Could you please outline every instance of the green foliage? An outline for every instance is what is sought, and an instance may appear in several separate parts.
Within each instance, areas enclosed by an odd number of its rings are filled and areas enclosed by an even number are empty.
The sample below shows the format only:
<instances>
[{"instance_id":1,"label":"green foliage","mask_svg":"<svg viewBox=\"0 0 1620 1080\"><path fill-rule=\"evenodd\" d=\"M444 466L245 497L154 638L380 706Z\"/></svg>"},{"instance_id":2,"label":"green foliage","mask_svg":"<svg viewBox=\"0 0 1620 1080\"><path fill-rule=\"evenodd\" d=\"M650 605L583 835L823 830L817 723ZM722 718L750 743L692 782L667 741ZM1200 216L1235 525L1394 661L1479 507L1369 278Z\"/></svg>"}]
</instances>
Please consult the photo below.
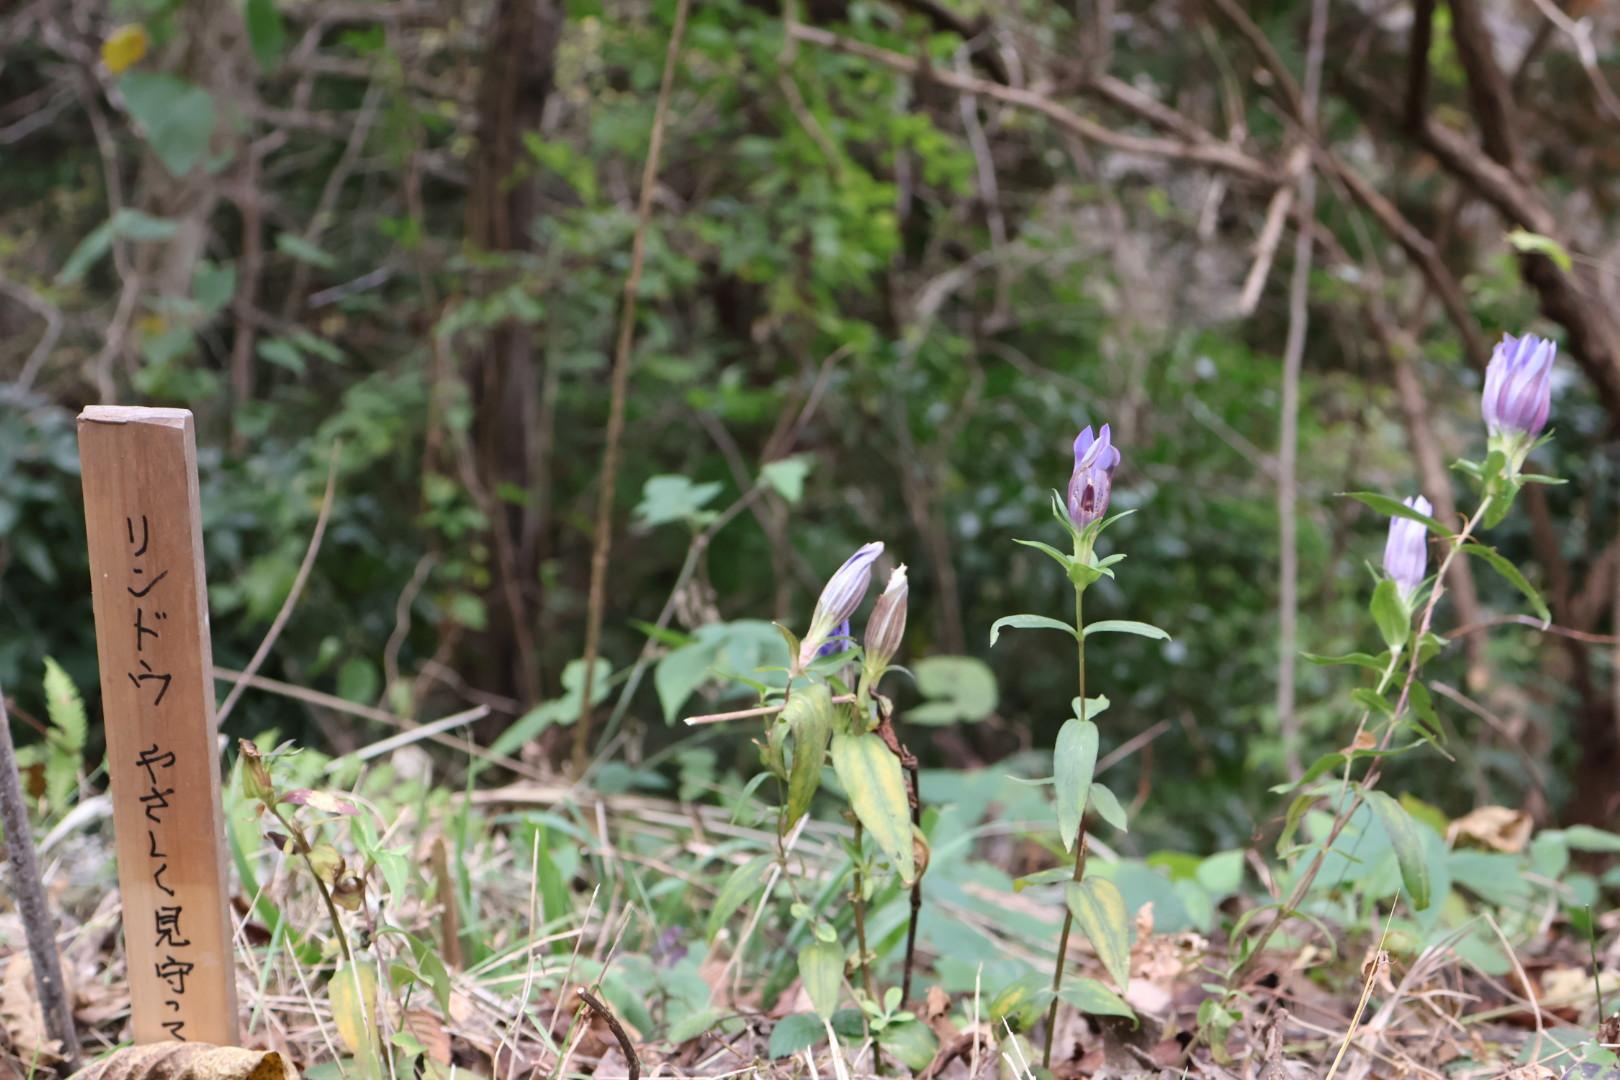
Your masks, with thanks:
<instances>
[{"instance_id":1,"label":"green foliage","mask_svg":"<svg viewBox=\"0 0 1620 1080\"><path fill-rule=\"evenodd\" d=\"M992 624L990 632L990 645L995 646L1001 631L1006 628L1029 629L1051 629L1067 633L1072 638L1079 638L1073 626L1051 617L1025 613L1000 617Z\"/></svg>"},{"instance_id":2,"label":"green foliage","mask_svg":"<svg viewBox=\"0 0 1620 1080\"><path fill-rule=\"evenodd\" d=\"M994 672L985 662L974 657L936 656L923 657L912 664L917 690L926 701L906 711L906 721L913 724L938 725L980 722L995 713L998 701L998 688Z\"/></svg>"},{"instance_id":3,"label":"green foliage","mask_svg":"<svg viewBox=\"0 0 1620 1080\"><path fill-rule=\"evenodd\" d=\"M1066 849L1073 852L1083 813L1090 793L1100 737L1097 725L1089 720L1070 718L1059 731L1054 756L1054 776L1059 834Z\"/></svg>"},{"instance_id":4,"label":"green foliage","mask_svg":"<svg viewBox=\"0 0 1620 1080\"><path fill-rule=\"evenodd\" d=\"M154 152L172 177L183 177L203 161L214 133L216 121L216 107L213 97L204 89L175 76L158 72L132 71L122 77L117 84L126 106Z\"/></svg>"},{"instance_id":5,"label":"green foliage","mask_svg":"<svg viewBox=\"0 0 1620 1080\"><path fill-rule=\"evenodd\" d=\"M1384 792L1375 790L1365 793L1368 803L1381 822L1394 848L1402 879L1412 904L1419 911L1428 907L1431 901L1431 884L1428 863L1428 855L1416 826L1411 817L1399 802Z\"/></svg>"},{"instance_id":6,"label":"green foliage","mask_svg":"<svg viewBox=\"0 0 1620 1080\"><path fill-rule=\"evenodd\" d=\"M83 760L89 734L84 702L71 678L53 658L45 657L43 683L49 726L41 743L18 748L18 766L23 769L38 767L43 778L44 816L46 821L58 820L72 808L80 788Z\"/></svg>"},{"instance_id":7,"label":"green foliage","mask_svg":"<svg viewBox=\"0 0 1620 1080\"><path fill-rule=\"evenodd\" d=\"M798 969L806 992L818 1016L829 1020L836 1009L844 972L844 950L835 943L818 939L805 946L798 954Z\"/></svg>"}]
</instances>

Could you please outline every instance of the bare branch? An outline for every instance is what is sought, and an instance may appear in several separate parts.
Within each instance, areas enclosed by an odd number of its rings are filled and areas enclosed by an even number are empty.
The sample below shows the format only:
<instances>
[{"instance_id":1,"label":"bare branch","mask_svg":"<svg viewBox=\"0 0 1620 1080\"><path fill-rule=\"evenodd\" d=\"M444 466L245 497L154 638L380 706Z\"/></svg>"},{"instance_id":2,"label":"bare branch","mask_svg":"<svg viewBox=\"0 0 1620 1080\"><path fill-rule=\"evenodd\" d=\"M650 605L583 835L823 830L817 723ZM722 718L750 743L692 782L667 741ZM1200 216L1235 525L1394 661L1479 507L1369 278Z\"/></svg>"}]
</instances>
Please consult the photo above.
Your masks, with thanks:
<instances>
[{"instance_id":1,"label":"bare branch","mask_svg":"<svg viewBox=\"0 0 1620 1080\"><path fill-rule=\"evenodd\" d=\"M1047 96L1030 90L1007 86L958 72L928 67L928 77L936 83L1038 112L1066 131L1092 142L1124 152L1191 162L1270 184L1279 182L1276 168L1230 144L1207 140L1174 141L1117 132L1078 113ZM923 70L923 63L910 57L803 24L791 24L788 32L798 40L869 60L903 74L915 76Z\"/></svg>"},{"instance_id":2,"label":"bare branch","mask_svg":"<svg viewBox=\"0 0 1620 1080\"><path fill-rule=\"evenodd\" d=\"M591 705L596 662L599 651L608 564L612 538L613 508L634 339L636 309L664 137L677 64L691 0L678 0L673 26L667 48L647 156L642 175L630 266L626 280L611 377L610 409L600 478L589 591L581 707L573 738L573 767L576 777L583 774L588 765L591 729Z\"/></svg>"}]
</instances>

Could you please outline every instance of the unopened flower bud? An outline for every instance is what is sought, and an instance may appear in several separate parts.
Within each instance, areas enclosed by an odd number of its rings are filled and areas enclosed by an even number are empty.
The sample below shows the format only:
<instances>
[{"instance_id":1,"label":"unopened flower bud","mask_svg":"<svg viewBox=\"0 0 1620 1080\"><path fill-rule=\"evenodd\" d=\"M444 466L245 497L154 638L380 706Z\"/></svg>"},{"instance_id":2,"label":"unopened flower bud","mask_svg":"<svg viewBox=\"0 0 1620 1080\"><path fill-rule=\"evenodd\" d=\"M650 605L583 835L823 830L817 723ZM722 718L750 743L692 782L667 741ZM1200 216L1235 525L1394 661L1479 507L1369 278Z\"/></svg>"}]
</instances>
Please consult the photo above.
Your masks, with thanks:
<instances>
[{"instance_id":1,"label":"unopened flower bud","mask_svg":"<svg viewBox=\"0 0 1620 1080\"><path fill-rule=\"evenodd\" d=\"M907 616L909 590L906 567L902 564L893 571L884 591L877 600L867 626L865 642L865 662L868 667L879 671L887 667L899 650L903 640Z\"/></svg>"},{"instance_id":2,"label":"unopened flower bud","mask_svg":"<svg viewBox=\"0 0 1620 1080\"><path fill-rule=\"evenodd\" d=\"M275 803L276 797L272 777L266 764L257 746L247 739L240 739L239 748L241 767L241 782L243 794L249 799L267 804Z\"/></svg>"},{"instance_id":3,"label":"unopened flower bud","mask_svg":"<svg viewBox=\"0 0 1620 1080\"><path fill-rule=\"evenodd\" d=\"M365 893L364 881L359 877L351 874L345 874L337 878L332 886L332 899L334 903L348 911L358 911L362 905Z\"/></svg>"},{"instance_id":4,"label":"unopened flower bud","mask_svg":"<svg viewBox=\"0 0 1620 1080\"><path fill-rule=\"evenodd\" d=\"M1403 601L1409 601L1426 576L1428 528L1421 522L1403 517L1391 517L1383 560L1383 569L1396 584ZM1423 496L1419 495L1404 500L1404 505L1425 515L1432 514L1432 506Z\"/></svg>"},{"instance_id":5,"label":"unopened flower bud","mask_svg":"<svg viewBox=\"0 0 1620 1080\"><path fill-rule=\"evenodd\" d=\"M1111 431L1108 424L1103 424L1095 437L1090 426L1080 432L1074 443L1075 464L1068 488L1067 505L1070 519L1076 528L1083 529L1104 516L1107 511L1111 490L1112 476L1121 459L1120 452L1111 445Z\"/></svg>"},{"instance_id":6,"label":"unopened flower bud","mask_svg":"<svg viewBox=\"0 0 1620 1080\"><path fill-rule=\"evenodd\" d=\"M863 546L850 556L831 577L824 588L814 610L808 632L801 642L798 666L802 668L810 664L840 625L845 623L859 606L869 586L872 564L883 551L884 543L875 541Z\"/></svg>"},{"instance_id":7,"label":"unopened flower bud","mask_svg":"<svg viewBox=\"0 0 1620 1080\"><path fill-rule=\"evenodd\" d=\"M1557 344L1530 333L1520 337L1505 335L1494 351L1487 370L1481 405L1482 414L1491 435L1512 434L1539 436L1546 424L1550 409L1550 375L1557 351Z\"/></svg>"}]
</instances>

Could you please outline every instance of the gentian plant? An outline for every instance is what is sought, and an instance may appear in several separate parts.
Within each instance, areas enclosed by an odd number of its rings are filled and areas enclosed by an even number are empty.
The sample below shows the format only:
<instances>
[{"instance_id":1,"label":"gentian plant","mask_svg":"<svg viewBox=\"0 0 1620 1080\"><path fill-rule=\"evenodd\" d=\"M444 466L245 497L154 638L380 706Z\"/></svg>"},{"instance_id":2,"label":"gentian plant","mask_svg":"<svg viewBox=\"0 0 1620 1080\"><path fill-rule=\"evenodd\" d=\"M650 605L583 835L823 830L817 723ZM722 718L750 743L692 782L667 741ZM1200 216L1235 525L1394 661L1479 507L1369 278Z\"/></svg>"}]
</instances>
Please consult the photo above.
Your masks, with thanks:
<instances>
[{"instance_id":1,"label":"gentian plant","mask_svg":"<svg viewBox=\"0 0 1620 1080\"><path fill-rule=\"evenodd\" d=\"M1472 479L1478 498L1474 509L1460 525L1435 519L1428 501L1419 496L1400 501L1373 492L1353 492L1353 497L1390 517L1381 574L1371 596L1370 613L1384 645L1384 652L1306 657L1319 664L1359 666L1377 673L1376 684L1355 689L1350 696L1361 710L1355 736L1346 748L1321 756L1297 780L1274 790L1294 795L1278 845L1279 852L1302 859L1287 898L1275 906L1278 915L1246 942L1233 975L1245 973L1277 928L1297 914L1332 847L1356 811L1365 805L1383 826L1393 846L1410 906L1421 911L1431 904L1430 874L1420 832L1400 802L1376 787L1386 759L1428 743L1443 752L1440 724L1421 671L1448 643L1433 631L1434 614L1444 593L1447 574L1458 555L1477 557L1522 593L1545 625L1551 614L1535 589L1506 557L1475 539L1477 531L1502 522L1525 483L1562 483L1557 478L1523 471L1528 457L1541 444L1550 409L1550 375L1557 347L1532 335L1506 336L1496 348L1486 374L1481 410L1487 433L1487 453L1482 461L1459 460L1453 467ZM1307 810L1326 798L1336 813L1321 841L1295 848L1292 837ZM1428 577L1428 544L1437 538L1443 549L1436 572Z\"/></svg>"},{"instance_id":2,"label":"gentian plant","mask_svg":"<svg viewBox=\"0 0 1620 1080\"><path fill-rule=\"evenodd\" d=\"M1119 553L1099 558L1095 549L1104 530L1130 512L1107 516L1114 474L1122 459L1106 423L1095 433L1088 425L1074 441L1074 466L1065 498L1054 490L1051 501L1053 515L1070 537L1069 554L1035 539L1015 542L1039 550L1061 565L1074 594L1074 623L1035 614L1015 614L996 620L989 639L993 647L1004 628L1056 630L1070 635L1076 643L1078 696L1072 700L1072 714L1059 731L1054 756L1055 809L1060 839L1074 864L1027 878L1028 882L1067 879L1065 911L1050 990L1043 1065L1050 1066L1057 1011L1062 996L1068 945L1075 923L1090 941L1115 984L1123 992L1129 978L1129 925L1124 899L1111 880L1086 876L1087 839L1086 816L1088 808L1120 830L1128 823L1117 798L1093 778L1101 734L1095 720L1110 704L1105 696L1087 697L1086 642L1094 634L1115 632L1168 640L1166 632L1147 623L1125 620L1084 621L1085 590L1103 578L1114 578L1113 567L1126 557ZM1084 995L1070 995L1083 1004Z\"/></svg>"},{"instance_id":3,"label":"gentian plant","mask_svg":"<svg viewBox=\"0 0 1620 1080\"><path fill-rule=\"evenodd\" d=\"M785 864L787 840L808 812L829 757L855 822L853 841L847 846L851 861L851 906L857 941L852 967L861 976L857 1000L877 1030L912 1019L897 1012L893 993L878 998L872 979L872 958L866 938L865 913L885 864L913 891L927 864L927 846L915 824L916 791L913 759L894 735L891 703L878 690L903 643L910 589L904 564L894 569L868 620L860 645L851 635L850 624L869 589L874 566L885 546L876 540L859 548L834 572L823 589L803 639L778 625L789 649L788 685L760 745L762 763L783 788L777 830L782 844L778 860ZM799 954L800 975L819 1015L830 1018L848 963L833 923L805 905L794 906L810 922L813 939ZM867 851L868 834L877 852ZM916 899L911 934L915 933Z\"/></svg>"}]
</instances>

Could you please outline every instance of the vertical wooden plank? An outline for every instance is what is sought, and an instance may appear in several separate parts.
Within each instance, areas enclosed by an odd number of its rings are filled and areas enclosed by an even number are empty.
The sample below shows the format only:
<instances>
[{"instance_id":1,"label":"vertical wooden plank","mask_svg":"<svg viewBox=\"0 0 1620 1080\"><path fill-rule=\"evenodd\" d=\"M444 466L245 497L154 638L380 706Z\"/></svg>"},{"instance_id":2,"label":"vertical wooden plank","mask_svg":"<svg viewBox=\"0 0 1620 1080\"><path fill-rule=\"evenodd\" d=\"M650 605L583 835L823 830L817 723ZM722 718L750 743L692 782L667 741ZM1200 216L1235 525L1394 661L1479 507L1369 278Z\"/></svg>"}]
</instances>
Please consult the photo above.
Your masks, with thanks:
<instances>
[{"instance_id":1,"label":"vertical wooden plank","mask_svg":"<svg viewBox=\"0 0 1620 1080\"><path fill-rule=\"evenodd\" d=\"M224 831L193 421L189 410L92 406L79 415L78 428L99 664L135 1042L144 1043L175 1039L229 1045L237 1043L235 980L224 854Z\"/></svg>"}]
</instances>

